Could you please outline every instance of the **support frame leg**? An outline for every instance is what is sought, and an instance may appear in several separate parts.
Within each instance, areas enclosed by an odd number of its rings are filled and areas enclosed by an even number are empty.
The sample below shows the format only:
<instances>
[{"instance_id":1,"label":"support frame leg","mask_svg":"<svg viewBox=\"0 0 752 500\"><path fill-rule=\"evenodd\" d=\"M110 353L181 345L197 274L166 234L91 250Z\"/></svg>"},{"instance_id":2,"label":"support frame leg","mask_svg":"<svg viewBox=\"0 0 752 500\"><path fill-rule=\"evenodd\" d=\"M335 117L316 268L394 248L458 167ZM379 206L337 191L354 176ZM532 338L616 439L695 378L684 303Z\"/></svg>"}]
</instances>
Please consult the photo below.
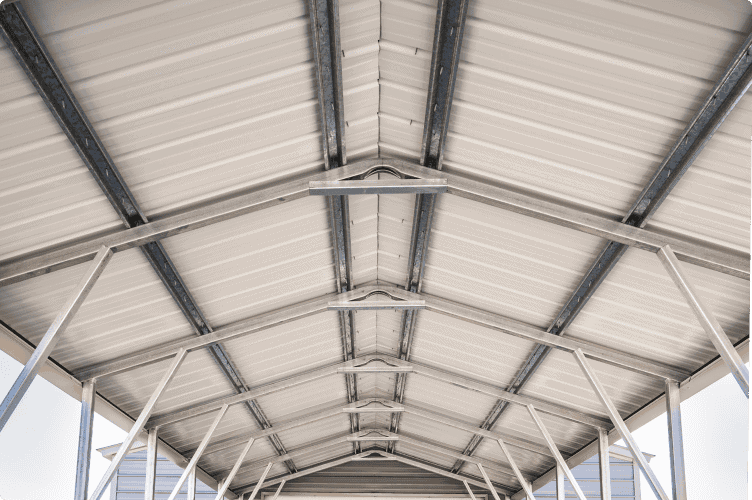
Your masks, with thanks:
<instances>
[{"instance_id":1,"label":"support frame leg","mask_svg":"<svg viewBox=\"0 0 752 500\"><path fill-rule=\"evenodd\" d=\"M90 466L93 426L94 407L96 395L96 385L94 380L83 382L79 436L77 455L76 478L74 500L86 500L87 496Z\"/></svg>"},{"instance_id":2,"label":"support frame leg","mask_svg":"<svg viewBox=\"0 0 752 500\"><path fill-rule=\"evenodd\" d=\"M147 437L147 456L146 463L145 486L145 493L144 500L156 500L156 495L155 491L156 483L157 454L158 442L158 428L149 430Z\"/></svg>"},{"instance_id":3,"label":"support frame leg","mask_svg":"<svg viewBox=\"0 0 752 500\"><path fill-rule=\"evenodd\" d=\"M684 459L682 425L681 420L680 401L679 384L674 381L666 380L666 399L669 445L673 498L673 500L687 500L686 477Z\"/></svg>"},{"instance_id":4,"label":"support frame leg","mask_svg":"<svg viewBox=\"0 0 752 500\"><path fill-rule=\"evenodd\" d=\"M601 500L611 500L611 485L610 460L608 434L604 429L599 429L598 439L599 461L599 477Z\"/></svg>"}]
</instances>

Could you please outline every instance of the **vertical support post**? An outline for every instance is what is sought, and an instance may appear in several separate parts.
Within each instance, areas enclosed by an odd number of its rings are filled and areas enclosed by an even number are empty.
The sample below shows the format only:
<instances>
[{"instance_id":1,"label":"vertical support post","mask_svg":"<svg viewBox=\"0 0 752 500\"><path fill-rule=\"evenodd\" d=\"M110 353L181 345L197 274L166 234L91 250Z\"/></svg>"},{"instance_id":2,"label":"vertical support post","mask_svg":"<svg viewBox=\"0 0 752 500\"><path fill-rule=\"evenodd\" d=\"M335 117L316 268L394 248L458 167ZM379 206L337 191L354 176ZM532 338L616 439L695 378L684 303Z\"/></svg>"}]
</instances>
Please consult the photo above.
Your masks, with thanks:
<instances>
[{"instance_id":1,"label":"vertical support post","mask_svg":"<svg viewBox=\"0 0 752 500\"><path fill-rule=\"evenodd\" d=\"M179 479L167 500L174 500L188 477L193 472L194 474L198 461L201 457L218 425L228 410L229 406L225 404L219 410L214 420L205 434L197 449Z\"/></svg>"},{"instance_id":2,"label":"vertical support post","mask_svg":"<svg viewBox=\"0 0 752 500\"><path fill-rule=\"evenodd\" d=\"M4 428L17 406L20 402L41 368L42 368L80 307L101 275L112 256L112 250L107 247L102 246L84 275L34 351L9 391L0 405L0 432Z\"/></svg>"},{"instance_id":3,"label":"vertical support post","mask_svg":"<svg viewBox=\"0 0 752 500\"><path fill-rule=\"evenodd\" d=\"M557 464L563 471L580 500L586 500L585 496L573 474L563 458L551 436L545 427L541 419L533 405L529 404L526 407L529 413L545 440Z\"/></svg>"},{"instance_id":4,"label":"vertical support post","mask_svg":"<svg viewBox=\"0 0 752 500\"><path fill-rule=\"evenodd\" d=\"M610 458L608 438L608 433L603 429L598 429L599 470L599 475L601 500L611 500L611 485L610 462Z\"/></svg>"},{"instance_id":5,"label":"vertical support post","mask_svg":"<svg viewBox=\"0 0 752 500\"><path fill-rule=\"evenodd\" d=\"M89 500L99 500L107 487L116 473L122 461L129 451L138 436L142 431L144 426L154 409L158 400L164 392L188 353L185 349L180 349L173 359L167 371L159 383L123 442L121 446L99 484Z\"/></svg>"},{"instance_id":6,"label":"vertical support post","mask_svg":"<svg viewBox=\"0 0 752 500\"><path fill-rule=\"evenodd\" d=\"M488 488L491 492L495 500L500 500L498 494L493 486L489 477L480 463L476 463L477 466ZM466 485L467 487L467 482Z\"/></svg>"},{"instance_id":7,"label":"vertical support post","mask_svg":"<svg viewBox=\"0 0 752 500\"><path fill-rule=\"evenodd\" d=\"M95 388L95 381L91 380L83 383L79 437L77 457L76 478L74 500L86 500L89 476L93 425L94 405L96 393Z\"/></svg>"},{"instance_id":8,"label":"vertical support post","mask_svg":"<svg viewBox=\"0 0 752 500\"><path fill-rule=\"evenodd\" d=\"M228 476L224 480L221 488L219 488L215 500L221 500L231 483L238 471L242 463L254 442L256 440L252 437L241 452L232 469Z\"/></svg>"},{"instance_id":9,"label":"vertical support post","mask_svg":"<svg viewBox=\"0 0 752 500\"><path fill-rule=\"evenodd\" d=\"M477 500L469 485L466 480L462 480L463 483L470 496L471 500Z\"/></svg>"},{"instance_id":10,"label":"vertical support post","mask_svg":"<svg viewBox=\"0 0 752 500\"><path fill-rule=\"evenodd\" d=\"M286 481L287 480L282 480L273 497L272 500L277 500L282 489Z\"/></svg>"},{"instance_id":11,"label":"vertical support post","mask_svg":"<svg viewBox=\"0 0 752 500\"><path fill-rule=\"evenodd\" d=\"M704 303L688 279L678 260L668 244L659 250L657 254L667 272L684 297L721 357L728 367L747 398L749 398L749 371L710 309Z\"/></svg>"},{"instance_id":12,"label":"vertical support post","mask_svg":"<svg viewBox=\"0 0 752 500\"><path fill-rule=\"evenodd\" d=\"M157 455L158 435L158 429L154 428L148 432L147 441L147 455L146 464L145 487L145 500L156 500L156 496L155 492L156 482Z\"/></svg>"},{"instance_id":13,"label":"vertical support post","mask_svg":"<svg viewBox=\"0 0 752 500\"><path fill-rule=\"evenodd\" d=\"M629 449L635 461L639 466L648 481L656 496L661 500L669 500L669 499L641 451L618 411L600 382L581 349L576 349L572 352L575 358L597 396L606 409L612 422Z\"/></svg>"},{"instance_id":14,"label":"vertical support post","mask_svg":"<svg viewBox=\"0 0 752 500\"><path fill-rule=\"evenodd\" d=\"M535 500L532 489L531 483L527 481L516 464L509 451L506 445L502 439L498 439L497 441L502 451L510 465L522 488L525 492L528 500Z\"/></svg>"},{"instance_id":15,"label":"vertical support post","mask_svg":"<svg viewBox=\"0 0 752 500\"><path fill-rule=\"evenodd\" d=\"M673 500L687 500L686 480L684 460L682 426L681 422L680 401L679 385L676 381L666 380L666 401L669 439Z\"/></svg>"},{"instance_id":16,"label":"vertical support post","mask_svg":"<svg viewBox=\"0 0 752 500\"><path fill-rule=\"evenodd\" d=\"M556 500L566 500L565 495L565 491L564 472L561 466L557 462L556 469Z\"/></svg>"},{"instance_id":17,"label":"vertical support post","mask_svg":"<svg viewBox=\"0 0 752 500\"><path fill-rule=\"evenodd\" d=\"M186 500L196 500L196 469L194 468L189 475L187 481L187 495Z\"/></svg>"},{"instance_id":18,"label":"vertical support post","mask_svg":"<svg viewBox=\"0 0 752 500\"><path fill-rule=\"evenodd\" d=\"M254 500L256 495L262 486L265 479L270 470L274 463L270 462L269 463L262 474L250 496L249 496L247 500Z\"/></svg>"}]
</instances>

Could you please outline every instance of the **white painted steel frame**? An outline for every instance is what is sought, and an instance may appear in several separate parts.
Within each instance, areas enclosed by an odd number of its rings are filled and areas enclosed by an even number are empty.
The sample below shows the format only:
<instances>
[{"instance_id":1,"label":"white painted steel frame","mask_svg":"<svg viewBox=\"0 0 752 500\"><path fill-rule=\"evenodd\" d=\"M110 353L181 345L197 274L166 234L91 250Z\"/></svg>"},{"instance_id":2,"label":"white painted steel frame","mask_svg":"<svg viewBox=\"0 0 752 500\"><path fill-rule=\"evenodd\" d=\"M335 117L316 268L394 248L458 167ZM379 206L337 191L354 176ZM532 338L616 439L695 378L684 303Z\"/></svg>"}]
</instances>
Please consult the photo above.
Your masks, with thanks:
<instances>
[{"instance_id":1,"label":"white painted steel frame","mask_svg":"<svg viewBox=\"0 0 752 500\"><path fill-rule=\"evenodd\" d=\"M221 500L228 489L230 485L241 466L243 461L247 455L256 439L251 438L241 452L233 467L227 477L223 481L222 487L219 488L215 500ZM272 464L270 461L269 468Z\"/></svg>"},{"instance_id":2,"label":"white painted steel frame","mask_svg":"<svg viewBox=\"0 0 752 500\"><path fill-rule=\"evenodd\" d=\"M639 466L656 496L661 500L669 500L666 494L633 437L612 401L582 351L578 349L574 353L575 359L579 365L598 398L605 408L620 435L629 449L635 461Z\"/></svg>"},{"instance_id":3,"label":"white painted steel frame","mask_svg":"<svg viewBox=\"0 0 752 500\"><path fill-rule=\"evenodd\" d=\"M598 446L599 468L599 485L601 500L611 500L611 482L610 461L608 437L608 433L603 429L599 429L598 434Z\"/></svg>"},{"instance_id":4,"label":"white painted steel frame","mask_svg":"<svg viewBox=\"0 0 752 500\"><path fill-rule=\"evenodd\" d=\"M269 462L262 474L259 480L258 480L254 489L250 495L247 500L254 500L258 492L262 486L265 479L274 463Z\"/></svg>"},{"instance_id":5,"label":"white painted steel frame","mask_svg":"<svg viewBox=\"0 0 752 500\"><path fill-rule=\"evenodd\" d=\"M106 266L112 257L113 251L108 247L100 246L94 259L51 325L39 343L0 405L0 432L2 431L39 371L44 365L78 310L103 272Z\"/></svg>"},{"instance_id":6,"label":"white painted steel frame","mask_svg":"<svg viewBox=\"0 0 752 500\"><path fill-rule=\"evenodd\" d=\"M666 409L668 429L673 500L687 500L686 474L684 461L683 442L679 387L678 383L666 380Z\"/></svg>"},{"instance_id":7,"label":"white painted steel frame","mask_svg":"<svg viewBox=\"0 0 752 500\"><path fill-rule=\"evenodd\" d=\"M665 245L658 251L658 257L672 280L685 298L690 307L719 354L729 368L731 373L734 377L747 398L749 399L749 371L712 312L697 293L687 276L673 251L669 245Z\"/></svg>"},{"instance_id":8,"label":"white painted steel frame","mask_svg":"<svg viewBox=\"0 0 752 500\"><path fill-rule=\"evenodd\" d=\"M535 500L532 489L532 486L523 475L509 451L505 443L502 439L498 438L496 440L500 447L504 455L511 467L517 479L527 496L527 500Z\"/></svg>"},{"instance_id":9,"label":"white painted steel frame","mask_svg":"<svg viewBox=\"0 0 752 500\"><path fill-rule=\"evenodd\" d=\"M484 468L482 464L478 463L477 466L488 488L491 492L495 500L501 500ZM466 481L465 482L467 485Z\"/></svg>"},{"instance_id":10,"label":"white painted steel frame","mask_svg":"<svg viewBox=\"0 0 752 500\"><path fill-rule=\"evenodd\" d=\"M158 429L153 429L148 432L147 439L147 453L146 462L145 485L145 493L144 500L156 500L156 478L158 454Z\"/></svg>"},{"instance_id":11,"label":"white painted steel frame","mask_svg":"<svg viewBox=\"0 0 752 500\"><path fill-rule=\"evenodd\" d=\"M99 500L119 468L122 461L129 451L145 424L152 412L157 402L162 395L173 378L187 355L187 351L181 349L175 356L170 365L136 420L109 466L95 491L89 498L89 500Z\"/></svg>"},{"instance_id":12,"label":"white painted steel frame","mask_svg":"<svg viewBox=\"0 0 752 500\"><path fill-rule=\"evenodd\" d=\"M444 177L434 179L403 179L379 180L313 181L309 182L309 196L321 195L325 196L338 195L360 195L383 194L410 194L427 193L432 194L443 193L447 191L447 181Z\"/></svg>"}]
</instances>

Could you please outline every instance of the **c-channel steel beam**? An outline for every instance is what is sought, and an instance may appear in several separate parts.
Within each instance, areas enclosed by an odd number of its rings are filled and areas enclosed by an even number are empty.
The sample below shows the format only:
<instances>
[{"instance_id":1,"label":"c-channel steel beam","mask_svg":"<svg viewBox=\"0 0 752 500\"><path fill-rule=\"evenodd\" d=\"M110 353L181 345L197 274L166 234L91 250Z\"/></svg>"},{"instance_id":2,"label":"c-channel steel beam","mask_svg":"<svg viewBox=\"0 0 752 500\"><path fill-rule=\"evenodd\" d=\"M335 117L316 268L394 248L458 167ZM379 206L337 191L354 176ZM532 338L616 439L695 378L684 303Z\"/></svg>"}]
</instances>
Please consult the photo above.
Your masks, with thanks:
<instances>
[{"instance_id":1,"label":"c-channel steel beam","mask_svg":"<svg viewBox=\"0 0 752 500\"><path fill-rule=\"evenodd\" d=\"M650 229L633 227L602 216L594 215L559 204L515 192L449 172L441 172L402 160L384 158L357 161L346 166L278 184L262 189L252 189L232 198L215 200L197 208L190 208L175 214L140 226L90 238L81 242L58 246L54 249L23 255L0 262L0 287L92 260L102 244L115 252L122 251L292 201L308 196L310 181L333 181L361 177L380 167L388 168L404 176L416 178L446 178L448 183L447 193L546 222L621 243L654 253L667 244L671 245L679 260L750 281L749 255L742 255L732 251L713 249L700 244L657 233Z\"/></svg>"},{"instance_id":2,"label":"c-channel steel beam","mask_svg":"<svg viewBox=\"0 0 752 500\"><path fill-rule=\"evenodd\" d=\"M679 384L673 381L666 381L666 401L668 428L673 500L687 500L686 476L683 447L683 439L681 417Z\"/></svg>"},{"instance_id":3,"label":"c-channel steel beam","mask_svg":"<svg viewBox=\"0 0 752 500\"><path fill-rule=\"evenodd\" d=\"M325 170L340 168L346 164L344 105L342 77L342 54L340 38L338 0L309 0L309 9L311 20L311 30L320 109L320 120L324 150ZM332 229L336 276L338 293L353 290L351 242L349 224L349 203L347 195L335 195L328 197L330 224ZM344 360L354 359L354 313L342 310L339 314ZM345 374L345 380L349 403L357 400L357 376L353 374ZM357 415L351 415L350 420L352 432L359 430L359 420ZM355 453L360 452L360 445L354 442L353 447Z\"/></svg>"},{"instance_id":4,"label":"c-channel steel beam","mask_svg":"<svg viewBox=\"0 0 752 500\"><path fill-rule=\"evenodd\" d=\"M443 156L460 56L463 35L469 0L438 0L433 47L422 141L420 163L427 168L438 170L442 168ZM417 194L408 266L407 290L418 293L421 289L436 198L436 194ZM399 358L409 360L415 326L417 311L407 311L403 313L401 321ZM402 402L407 377L403 374L395 377L394 399ZM390 429L394 432L398 431L400 418L399 414L392 414ZM394 451L394 442L388 446L388 451Z\"/></svg>"},{"instance_id":5,"label":"c-channel steel beam","mask_svg":"<svg viewBox=\"0 0 752 500\"><path fill-rule=\"evenodd\" d=\"M39 371L44 365L78 310L101 275L112 256L112 251L106 247L101 247L94 260L89 266L85 274L74 289L71 295L39 343L9 391L0 405L0 431L2 431Z\"/></svg>"},{"instance_id":6,"label":"c-channel steel beam","mask_svg":"<svg viewBox=\"0 0 752 500\"><path fill-rule=\"evenodd\" d=\"M542 420L532 405L528 405L527 408L530 415L536 425L543 436L550 450L556 461L557 469L561 469L564 473L569 481L577 496L581 500L586 500L585 496L577 481L558 449L553 439L544 424Z\"/></svg>"},{"instance_id":7,"label":"c-channel steel beam","mask_svg":"<svg viewBox=\"0 0 752 500\"><path fill-rule=\"evenodd\" d=\"M658 253L658 257L672 280L685 298L700 324L734 377L747 398L749 398L749 371L712 312L697 293L669 245L665 245Z\"/></svg>"},{"instance_id":8,"label":"c-channel steel beam","mask_svg":"<svg viewBox=\"0 0 752 500\"><path fill-rule=\"evenodd\" d=\"M129 451L154 409L157 402L166 389L168 385L173 378L187 355L187 351L183 349L176 354L165 373L134 423L111 463L93 494L89 498L89 500L99 500L120 466L122 461Z\"/></svg>"},{"instance_id":9,"label":"c-channel steel beam","mask_svg":"<svg viewBox=\"0 0 752 500\"><path fill-rule=\"evenodd\" d=\"M81 403L81 412L79 434L79 439L77 453L76 478L74 496L74 500L87 500L87 493L89 477L92 439L95 396L96 394L94 381L88 381L83 383Z\"/></svg>"},{"instance_id":10,"label":"c-channel steel beam","mask_svg":"<svg viewBox=\"0 0 752 500\"><path fill-rule=\"evenodd\" d=\"M20 5L10 5L0 9L0 24L3 37L18 61L77 152L107 197L127 228L135 228L149 223L136 201L61 73ZM187 319L198 334L203 336L212 330L160 242L152 241L140 247L147 259ZM210 347L210 354L237 392L242 392L246 387L223 347L217 344ZM251 401L246 406L262 428L270 424L257 404ZM280 454L284 454L284 445L274 436L269 439Z\"/></svg>"},{"instance_id":11,"label":"c-channel steel beam","mask_svg":"<svg viewBox=\"0 0 752 500\"><path fill-rule=\"evenodd\" d=\"M574 357L599 400L601 401L619 434L622 438L629 449L635 461L639 466L656 496L661 500L669 500L669 499L640 449L619 413L616 407L607 393L582 351L578 349L573 352Z\"/></svg>"},{"instance_id":12,"label":"c-channel steel beam","mask_svg":"<svg viewBox=\"0 0 752 500\"><path fill-rule=\"evenodd\" d=\"M749 88L752 81L752 34L750 34L735 55L722 76L708 96L702 107L698 110L631 208L621 221L624 225L643 228L694 161L723 122ZM574 320L628 248L624 243L609 241L550 326L548 332L560 336ZM551 348L537 345L507 389L513 392L518 393L529 380L549 353ZM484 426L491 428L505 411L507 403L499 401L487 417ZM466 453L472 454L480 443L477 439L467 445Z\"/></svg>"}]
</instances>

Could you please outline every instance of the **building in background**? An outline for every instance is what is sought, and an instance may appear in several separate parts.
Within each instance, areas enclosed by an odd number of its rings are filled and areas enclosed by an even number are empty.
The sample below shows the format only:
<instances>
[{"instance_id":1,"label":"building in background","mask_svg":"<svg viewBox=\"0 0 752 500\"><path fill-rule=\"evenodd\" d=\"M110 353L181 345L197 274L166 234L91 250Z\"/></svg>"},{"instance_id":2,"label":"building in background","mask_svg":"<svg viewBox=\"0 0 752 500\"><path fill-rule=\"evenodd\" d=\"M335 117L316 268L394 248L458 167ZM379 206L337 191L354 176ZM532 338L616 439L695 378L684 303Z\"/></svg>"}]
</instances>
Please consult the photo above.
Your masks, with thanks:
<instances>
[{"instance_id":1,"label":"building in background","mask_svg":"<svg viewBox=\"0 0 752 500\"><path fill-rule=\"evenodd\" d=\"M385 481L383 463L377 468L373 462L360 461L341 465L288 482L284 485L284 492L294 494L358 494L378 492L383 494L386 487L395 495L436 494L453 495L466 494L464 487L460 482L405 464L394 462L388 482ZM112 483L110 500L142 500L144 496L146 453L145 447L139 442L125 459ZM609 448L612 500L641 500L638 467L625 447L614 445ZM588 499L600 499L599 484L599 464L597 454L571 470ZM162 456L158 456L156 483L157 498L167 498L184 470ZM196 500L212 500L216 495L216 491L197 480ZM556 484L552 481L535 492L536 499L556 498ZM106 458L111 460L118 450L120 443L97 450ZM578 498L565 478L566 498ZM262 489L259 499L273 494L276 486ZM188 487L184 485L176 500L185 500ZM655 456L645 453L649 461ZM337 491L332 490L335 483Z\"/></svg>"}]
</instances>

